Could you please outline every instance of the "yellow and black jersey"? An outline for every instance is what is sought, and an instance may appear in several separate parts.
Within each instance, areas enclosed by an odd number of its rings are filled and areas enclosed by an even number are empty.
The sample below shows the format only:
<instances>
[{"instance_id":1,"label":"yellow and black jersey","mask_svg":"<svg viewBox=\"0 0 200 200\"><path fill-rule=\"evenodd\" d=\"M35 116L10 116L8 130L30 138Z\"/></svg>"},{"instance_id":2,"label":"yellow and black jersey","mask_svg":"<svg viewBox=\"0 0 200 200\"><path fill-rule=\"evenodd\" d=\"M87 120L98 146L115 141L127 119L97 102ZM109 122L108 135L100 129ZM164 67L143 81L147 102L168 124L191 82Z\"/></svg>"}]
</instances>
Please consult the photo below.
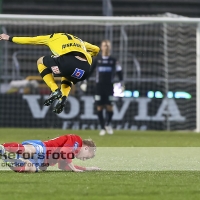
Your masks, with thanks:
<instances>
[{"instance_id":1,"label":"yellow and black jersey","mask_svg":"<svg viewBox=\"0 0 200 200\"><path fill-rule=\"evenodd\" d=\"M44 45L48 46L53 54L57 56L60 56L74 51L83 53L86 57L89 64L91 65L92 63L92 56L96 56L99 52L99 47L91 44L87 42L83 41L79 38L73 35L65 33L53 33L55 34L41 36L31 37L10 37L9 40L15 43L20 44L27 44L40 45Z\"/></svg>"}]
</instances>

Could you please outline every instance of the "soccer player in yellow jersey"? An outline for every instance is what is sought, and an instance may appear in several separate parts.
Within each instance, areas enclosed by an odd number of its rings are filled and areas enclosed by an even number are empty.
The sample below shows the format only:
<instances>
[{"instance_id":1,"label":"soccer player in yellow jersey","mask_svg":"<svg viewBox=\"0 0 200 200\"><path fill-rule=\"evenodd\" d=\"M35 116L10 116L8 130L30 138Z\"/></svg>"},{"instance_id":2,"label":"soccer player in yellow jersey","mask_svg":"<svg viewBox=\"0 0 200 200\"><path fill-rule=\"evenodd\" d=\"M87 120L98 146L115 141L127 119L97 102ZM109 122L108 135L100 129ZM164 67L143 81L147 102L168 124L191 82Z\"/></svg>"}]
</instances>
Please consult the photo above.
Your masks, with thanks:
<instances>
[{"instance_id":1,"label":"soccer player in yellow jersey","mask_svg":"<svg viewBox=\"0 0 200 200\"><path fill-rule=\"evenodd\" d=\"M33 37L12 37L6 34L0 34L0 40L4 40L12 42L19 44L23 44L44 45L48 46L53 54L52 56L44 56L39 58L37 62L38 70L41 76L52 92L48 99L44 103L44 105L49 106L57 99L60 99L52 111L58 114L62 112L65 106L65 103L71 89L72 84L76 84L77 82L82 81L86 79L89 73L92 62L92 57L97 55L100 49L96 46L84 41L77 37L71 34L63 33L54 33L50 35L39 36ZM61 80L61 92L55 81L53 75L62 77Z\"/></svg>"}]
</instances>

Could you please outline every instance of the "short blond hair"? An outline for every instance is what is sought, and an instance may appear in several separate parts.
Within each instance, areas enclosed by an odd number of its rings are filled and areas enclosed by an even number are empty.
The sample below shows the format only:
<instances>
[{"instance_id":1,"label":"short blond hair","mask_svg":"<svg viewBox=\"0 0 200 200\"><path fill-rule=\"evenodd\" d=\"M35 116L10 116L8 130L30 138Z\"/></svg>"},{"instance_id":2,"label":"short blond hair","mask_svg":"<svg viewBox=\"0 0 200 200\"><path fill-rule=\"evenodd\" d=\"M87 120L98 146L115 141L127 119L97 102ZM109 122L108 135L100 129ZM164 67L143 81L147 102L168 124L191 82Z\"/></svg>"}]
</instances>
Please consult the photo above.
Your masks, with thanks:
<instances>
[{"instance_id":1,"label":"short blond hair","mask_svg":"<svg viewBox=\"0 0 200 200\"><path fill-rule=\"evenodd\" d=\"M109 43L111 47L111 43L110 40L106 39L104 40L103 41L102 39L101 44L104 43Z\"/></svg>"},{"instance_id":2,"label":"short blond hair","mask_svg":"<svg viewBox=\"0 0 200 200\"><path fill-rule=\"evenodd\" d=\"M84 139L83 142L84 145L89 147L90 151L94 153L94 156L96 151L96 146L95 142L91 139Z\"/></svg>"}]
</instances>

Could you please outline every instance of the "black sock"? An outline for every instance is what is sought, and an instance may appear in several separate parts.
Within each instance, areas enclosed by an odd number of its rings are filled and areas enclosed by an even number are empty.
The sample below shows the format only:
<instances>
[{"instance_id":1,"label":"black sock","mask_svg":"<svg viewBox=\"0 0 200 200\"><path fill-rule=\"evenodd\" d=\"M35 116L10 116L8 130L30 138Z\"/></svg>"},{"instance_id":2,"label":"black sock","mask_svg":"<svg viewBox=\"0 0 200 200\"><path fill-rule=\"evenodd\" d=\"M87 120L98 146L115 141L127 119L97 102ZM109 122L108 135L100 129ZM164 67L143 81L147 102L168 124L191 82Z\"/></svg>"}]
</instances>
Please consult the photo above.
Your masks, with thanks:
<instances>
[{"instance_id":1,"label":"black sock","mask_svg":"<svg viewBox=\"0 0 200 200\"><path fill-rule=\"evenodd\" d=\"M105 122L103 116L103 111L101 110L102 111L97 111L97 113L101 127L101 129L105 129Z\"/></svg>"},{"instance_id":2,"label":"black sock","mask_svg":"<svg viewBox=\"0 0 200 200\"><path fill-rule=\"evenodd\" d=\"M106 125L107 127L110 123L112 119L113 113L113 111L106 111Z\"/></svg>"}]
</instances>

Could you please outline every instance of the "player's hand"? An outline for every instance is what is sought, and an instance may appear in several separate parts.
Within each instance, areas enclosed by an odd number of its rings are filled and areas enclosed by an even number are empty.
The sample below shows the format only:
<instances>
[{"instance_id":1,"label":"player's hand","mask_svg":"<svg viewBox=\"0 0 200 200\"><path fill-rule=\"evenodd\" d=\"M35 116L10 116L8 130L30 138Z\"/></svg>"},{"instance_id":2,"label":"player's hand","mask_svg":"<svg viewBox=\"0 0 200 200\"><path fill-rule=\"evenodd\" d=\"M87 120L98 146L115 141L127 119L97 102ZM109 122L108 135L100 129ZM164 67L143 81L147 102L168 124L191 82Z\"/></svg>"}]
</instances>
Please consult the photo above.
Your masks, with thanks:
<instances>
[{"instance_id":1,"label":"player's hand","mask_svg":"<svg viewBox=\"0 0 200 200\"><path fill-rule=\"evenodd\" d=\"M73 170L73 172L85 172L83 170L75 169L77 170Z\"/></svg>"},{"instance_id":2,"label":"player's hand","mask_svg":"<svg viewBox=\"0 0 200 200\"><path fill-rule=\"evenodd\" d=\"M9 40L9 38L10 36L6 34L0 34L0 40Z\"/></svg>"},{"instance_id":3,"label":"player's hand","mask_svg":"<svg viewBox=\"0 0 200 200\"><path fill-rule=\"evenodd\" d=\"M98 167L86 167L86 171L98 171L102 169Z\"/></svg>"},{"instance_id":4,"label":"player's hand","mask_svg":"<svg viewBox=\"0 0 200 200\"><path fill-rule=\"evenodd\" d=\"M85 92L87 91L87 81L85 80L81 83L80 88L83 92Z\"/></svg>"},{"instance_id":5,"label":"player's hand","mask_svg":"<svg viewBox=\"0 0 200 200\"><path fill-rule=\"evenodd\" d=\"M123 93L125 90L125 85L122 81L121 84L121 89Z\"/></svg>"}]
</instances>

